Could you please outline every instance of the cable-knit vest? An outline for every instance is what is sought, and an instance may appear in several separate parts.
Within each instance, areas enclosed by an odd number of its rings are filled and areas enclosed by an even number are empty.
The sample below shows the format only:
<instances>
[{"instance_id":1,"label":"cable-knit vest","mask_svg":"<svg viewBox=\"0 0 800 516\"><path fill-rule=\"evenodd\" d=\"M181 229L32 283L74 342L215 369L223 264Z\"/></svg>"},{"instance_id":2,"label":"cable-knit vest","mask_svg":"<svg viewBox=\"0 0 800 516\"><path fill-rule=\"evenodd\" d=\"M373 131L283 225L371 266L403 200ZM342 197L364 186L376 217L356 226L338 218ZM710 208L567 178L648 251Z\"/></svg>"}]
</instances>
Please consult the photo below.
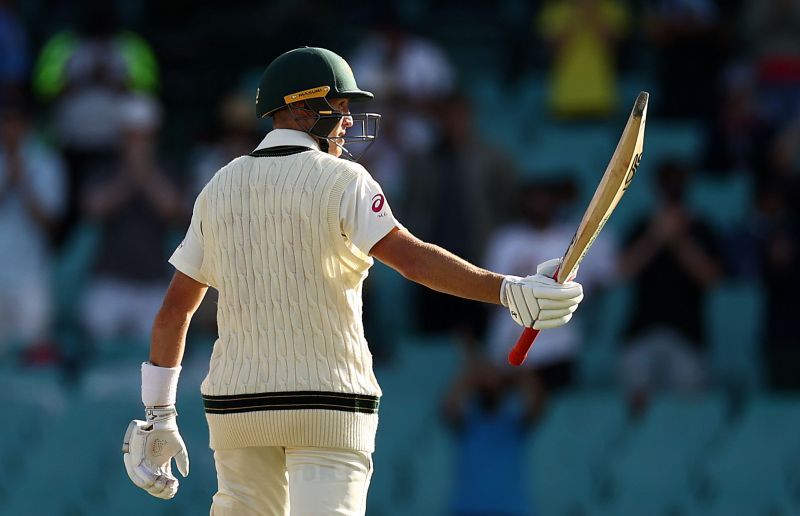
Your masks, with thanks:
<instances>
[{"instance_id":1,"label":"cable-knit vest","mask_svg":"<svg viewBox=\"0 0 800 516\"><path fill-rule=\"evenodd\" d=\"M296 446L339 447L373 452L380 389L372 370L372 359L364 335L362 321L362 284L373 261L342 235L339 208L345 187L366 169L357 164L336 158L314 149L287 155L239 157L217 173L200 195L204 258L202 271L219 293L217 314L219 337L214 346L209 372L201 387L210 431L211 448L218 449L258 446Z\"/></svg>"}]
</instances>

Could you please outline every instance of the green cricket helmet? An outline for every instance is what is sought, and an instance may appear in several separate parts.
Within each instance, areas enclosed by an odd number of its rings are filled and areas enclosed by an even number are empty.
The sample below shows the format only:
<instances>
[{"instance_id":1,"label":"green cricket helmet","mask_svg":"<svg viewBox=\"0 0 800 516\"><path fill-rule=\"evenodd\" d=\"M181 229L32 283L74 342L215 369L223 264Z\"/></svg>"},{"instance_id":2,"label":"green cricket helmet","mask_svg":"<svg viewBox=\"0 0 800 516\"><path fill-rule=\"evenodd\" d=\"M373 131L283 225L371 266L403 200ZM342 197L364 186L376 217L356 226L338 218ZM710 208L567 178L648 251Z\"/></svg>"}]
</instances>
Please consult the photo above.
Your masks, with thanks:
<instances>
[{"instance_id":1,"label":"green cricket helmet","mask_svg":"<svg viewBox=\"0 0 800 516\"><path fill-rule=\"evenodd\" d=\"M346 114L336 111L327 100L337 98L348 98L351 102L372 100L373 94L358 87L352 69L342 57L327 49L311 47L302 47L282 54L270 63L262 75L256 94L256 113L259 118L269 116L283 108L288 108L296 120L314 120L314 124L307 132L319 141L322 149L326 151L331 143L340 146L347 157L355 159L344 145L355 142L365 142L370 145L377 136L380 115L375 113L358 113ZM361 129L360 134L345 135L343 146L328 136L343 116L350 116L353 120L353 129ZM305 108L301 110L291 105L297 102L304 102Z\"/></svg>"}]
</instances>

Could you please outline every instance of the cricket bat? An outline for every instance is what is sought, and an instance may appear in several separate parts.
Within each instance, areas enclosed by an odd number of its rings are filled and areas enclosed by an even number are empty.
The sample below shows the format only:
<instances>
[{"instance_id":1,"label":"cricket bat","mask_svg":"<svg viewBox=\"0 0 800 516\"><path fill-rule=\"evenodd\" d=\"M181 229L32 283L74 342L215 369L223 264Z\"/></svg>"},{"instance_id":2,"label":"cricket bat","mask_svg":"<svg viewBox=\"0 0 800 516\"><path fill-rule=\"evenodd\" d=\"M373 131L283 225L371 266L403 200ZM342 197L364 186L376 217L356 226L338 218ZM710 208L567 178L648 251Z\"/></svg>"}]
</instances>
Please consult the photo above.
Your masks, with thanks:
<instances>
[{"instance_id":1,"label":"cricket bat","mask_svg":"<svg viewBox=\"0 0 800 516\"><path fill-rule=\"evenodd\" d=\"M621 137L603 176L563 257L559 268L555 274L554 279L562 284L572 279L578 266L629 186L641 161L643 149L645 124L649 97L648 92L640 92L636 100ZM523 363L540 330L526 328L508 355L508 360L511 365L518 366Z\"/></svg>"}]
</instances>

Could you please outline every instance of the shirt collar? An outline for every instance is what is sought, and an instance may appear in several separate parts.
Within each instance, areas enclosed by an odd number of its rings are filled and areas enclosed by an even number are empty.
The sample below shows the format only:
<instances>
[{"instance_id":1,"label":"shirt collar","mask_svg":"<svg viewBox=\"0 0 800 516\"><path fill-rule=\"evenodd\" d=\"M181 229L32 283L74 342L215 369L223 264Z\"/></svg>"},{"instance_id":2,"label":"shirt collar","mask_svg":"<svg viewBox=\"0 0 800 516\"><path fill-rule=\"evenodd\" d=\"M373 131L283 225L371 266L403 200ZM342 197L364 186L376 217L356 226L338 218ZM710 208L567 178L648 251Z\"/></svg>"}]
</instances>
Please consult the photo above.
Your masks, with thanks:
<instances>
[{"instance_id":1,"label":"shirt collar","mask_svg":"<svg viewBox=\"0 0 800 516\"><path fill-rule=\"evenodd\" d=\"M308 147L319 150L319 146L315 139L306 133L302 131L287 129L272 129L264 138L255 150L278 146L299 146Z\"/></svg>"}]
</instances>

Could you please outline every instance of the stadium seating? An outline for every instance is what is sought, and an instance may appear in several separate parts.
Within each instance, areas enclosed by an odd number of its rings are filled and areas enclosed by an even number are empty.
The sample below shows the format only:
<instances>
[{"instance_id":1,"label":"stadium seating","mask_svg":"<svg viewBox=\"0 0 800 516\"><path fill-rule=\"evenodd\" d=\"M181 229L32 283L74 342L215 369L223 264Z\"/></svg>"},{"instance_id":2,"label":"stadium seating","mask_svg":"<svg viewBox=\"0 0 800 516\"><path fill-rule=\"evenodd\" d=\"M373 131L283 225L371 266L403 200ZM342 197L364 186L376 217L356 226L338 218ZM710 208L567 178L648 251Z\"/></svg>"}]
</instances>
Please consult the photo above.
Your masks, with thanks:
<instances>
[{"instance_id":1,"label":"stadium seating","mask_svg":"<svg viewBox=\"0 0 800 516\"><path fill-rule=\"evenodd\" d=\"M675 514L687 511L691 506L696 486L695 472L723 430L725 412L722 398L718 394L684 398L666 396L656 400L649 408L643 420L635 423L630 428L624 445L608 464L613 500L606 512L618 516L647 514L652 516Z\"/></svg>"},{"instance_id":2,"label":"stadium seating","mask_svg":"<svg viewBox=\"0 0 800 516\"><path fill-rule=\"evenodd\" d=\"M77 310L80 305L88 277L89 270L100 235L97 227L87 224L82 224L75 227L54 265L53 274L53 291L56 297L55 301L57 317L71 321L78 316Z\"/></svg>"},{"instance_id":3,"label":"stadium seating","mask_svg":"<svg viewBox=\"0 0 800 516\"><path fill-rule=\"evenodd\" d=\"M717 453L707 461L702 470L706 486L704 495L698 503L698 513L718 515L731 514L730 509L738 507L736 514L773 515L778 516L800 514L800 499L798 495L800 462L800 398L795 396L753 400L737 425L733 426Z\"/></svg>"},{"instance_id":4,"label":"stadium seating","mask_svg":"<svg viewBox=\"0 0 800 516\"><path fill-rule=\"evenodd\" d=\"M759 345L764 303L763 292L757 284L747 282L725 283L713 291L707 300L707 330L710 337L710 348L712 373L717 381L732 388L749 390L761 385L762 375Z\"/></svg>"},{"instance_id":5,"label":"stadium seating","mask_svg":"<svg viewBox=\"0 0 800 516\"><path fill-rule=\"evenodd\" d=\"M603 466L615 452L626 426L624 406L620 398L611 393L575 392L553 399L532 440L529 458L537 515L562 515L581 514L608 496L602 474Z\"/></svg>"},{"instance_id":6,"label":"stadium seating","mask_svg":"<svg viewBox=\"0 0 800 516\"><path fill-rule=\"evenodd\" d=\"M688 201L697 214L714 229L722 233L728 233L741 227L752 208L753 187L751 177L743 173L722 177L700 176L693 178L690 190L688 194Z\"/></svg>"},{"instance_id":7,"label":"stadium seating","mask_svg":"<svg viewBox=\"0 0 800 516\"><path fill-rule=\"evenodd\" d=\"M447 448L440 448L432 442L441 443L448 439L442 435L439 408L442 397L458 370L462 361L456 348L448 338L433 339L408 339L402 341L390 366L375 370L383 391L381 403L379 428L374 459L375 471L371 486L375 514L415 514L414 510L427 503L444 503L443 497L429 502L430 487L426 471L428 467L444 473L433 482L434 488L442 491L446 489L446 470L450 465Z\"/></svg>"},{"instance_id":8,"label":"stadium seating","mask_svg":"<svg viewBox=\"0 0 800 516\"><path fill-rule=\"evenodd\" d=\"M584 301L588 310L583 311L582 317L592 317L582 328L582 332L586 337L578 357L578 377L581 387L602 387L614 384L617 377L619 351L630 312L632 292L629 285L619 284L601 292L594 293Z\"/></svg>"},{"instance_id":9,"label":"stadium seating","mask_svg":"<svg viewBox=\"0 0 800 516\"><path fill-rule=\"evenodd\" d=\"M617 348L630 305L630 289L623 285L608 291L594 307L597 313L585 328L591 335L579 358L579 389L554 398L529 440L527 476L538 516L715 515L787 516L799 513L800 471L800 400L775 398L760 393L758 342L763 294L753 283L725 283L708 302L711 360L715 379L749 393L742 418L732 425L726 418L724 399L717 393L695 400L659 398L641 422L629 423L621 394L607 390L614 382ZM90 369L83 385L67 391L53 371L28 372L0 369L0 381L13 414L0 429L0 514L135 515L143 514L185 516L206 513L215 488L215 474L198 388L207 359L199 352L196 363L185 365L179 404L181 428L191 455L191 476L182 482L180 496L169 502L156 500L132 486L121 464L119 446L127 421L139 414L137 366L142 350L116 344ZM441 398L463 361L452 342L445 337L419 338L404 321L412 321L408 284L380 263L371 272L371 287L382 291L376 298L376 312L393 315L378 325L394 338L391 361L376 368L383 391L368 515L378 516L446 514L451 499L454 459L452 436L443 425L439 411ZM540 71L523 71L517 82L507 82L501 75L505 63L498 61L487 67L471 67L464 83L475 104L479 126L488 140L510 151L526 178L549 177L569 171L578 182L580 207L588 201L613 151L631 100L643 88L658 96L646 74L632 73L620 77L620 113L605 123L571 124L553 122L546 113L547 79ZM621 238L653 203L653 174L661 161L674 158L694 164L700 161L703 128L693 123L668 123L651 116L647 127L645 156L632 189L607 226ZM723 177L692 176L688 202L717 230L726 234L739 228L751 209L752 184L744 173ZM54 281L60 327L74 331L77 311L98 235L95 227L79 226L56 263ZM477 26L482 36L459 39L460 33L440 35L462 65L497 53L494 28ZM86 441L86 426L94 428L96 438ZM59 483L43 497L42 486ZM517 108L507 109L511 98Z\"/></svg>"}]
</instances>

